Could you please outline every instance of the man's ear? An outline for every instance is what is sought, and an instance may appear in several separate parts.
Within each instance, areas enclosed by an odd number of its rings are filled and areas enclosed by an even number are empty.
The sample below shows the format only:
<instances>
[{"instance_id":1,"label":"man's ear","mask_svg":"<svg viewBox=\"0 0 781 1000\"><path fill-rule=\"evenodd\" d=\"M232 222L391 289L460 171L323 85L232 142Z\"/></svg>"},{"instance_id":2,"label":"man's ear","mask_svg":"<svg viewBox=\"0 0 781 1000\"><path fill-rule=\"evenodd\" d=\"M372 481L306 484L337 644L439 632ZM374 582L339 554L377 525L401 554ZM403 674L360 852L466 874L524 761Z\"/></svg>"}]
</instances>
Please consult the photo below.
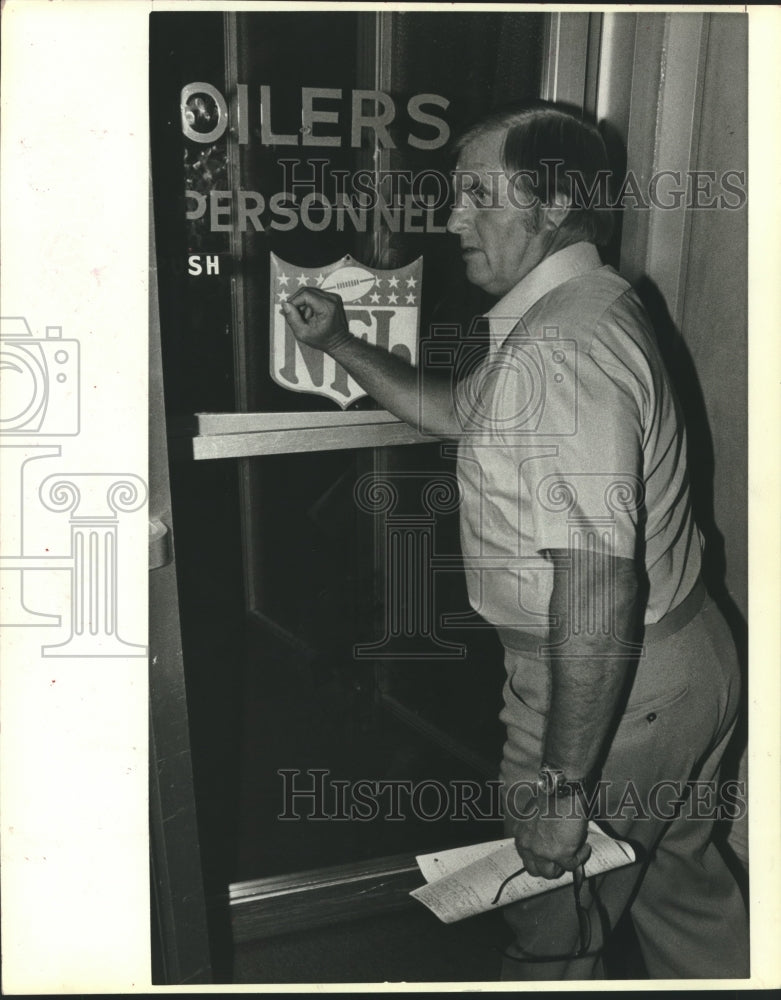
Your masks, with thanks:
<instances>
[{"instance_id":1,"label":"man's ear","mask_svg":"<svg viewBox=\"0 0 781 1000\"><path fill-rule=\"evenodd\" d=\"M553 204L546 206L542 209L542 228L546 230L553 231L557 231L568 214L570 206L557 198Z\"/></svg>"}]
</instances>

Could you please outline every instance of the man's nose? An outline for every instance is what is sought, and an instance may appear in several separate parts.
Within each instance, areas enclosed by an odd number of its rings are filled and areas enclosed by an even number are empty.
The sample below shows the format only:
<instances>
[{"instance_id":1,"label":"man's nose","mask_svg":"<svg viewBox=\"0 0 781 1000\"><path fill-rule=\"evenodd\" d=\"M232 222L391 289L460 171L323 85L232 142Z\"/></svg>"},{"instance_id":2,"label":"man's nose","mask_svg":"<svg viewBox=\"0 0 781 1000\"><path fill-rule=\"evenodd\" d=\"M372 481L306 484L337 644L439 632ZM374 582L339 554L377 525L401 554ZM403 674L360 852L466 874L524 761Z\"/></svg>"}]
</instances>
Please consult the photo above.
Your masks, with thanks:
<instances>
[{"instance_id":1,"label":"man's nose","mask_svg":"<svg viewBox=\"0 0 781 1000\"><path fill-rule=\"evenodd\" d=\"M454 204L446 224L447 232L453 235L458 235L462 234L467 230L469 225L468 210L464 204Z\"/></svg>"}]
</instances>

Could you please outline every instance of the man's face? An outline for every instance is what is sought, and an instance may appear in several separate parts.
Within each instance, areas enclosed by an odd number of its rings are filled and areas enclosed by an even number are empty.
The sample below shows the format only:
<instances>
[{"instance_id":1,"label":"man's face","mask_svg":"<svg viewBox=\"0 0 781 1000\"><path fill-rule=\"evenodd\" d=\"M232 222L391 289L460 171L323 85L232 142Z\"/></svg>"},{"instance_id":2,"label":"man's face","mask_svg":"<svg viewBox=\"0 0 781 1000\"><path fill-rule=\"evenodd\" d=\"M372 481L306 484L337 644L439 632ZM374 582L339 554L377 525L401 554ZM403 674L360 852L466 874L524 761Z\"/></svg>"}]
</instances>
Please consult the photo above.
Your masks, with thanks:
<instances>
[{"instance_id":1,"label":"man's face","mask_svg":"<svg viewBox=\"0 0 781 1000\"><path fill-rule=\"evenodd\" d=\"M462 151L456 167L456 203L446 226L450 233L459 236L468 280L493 295L503 296L544 258L547 241L544 234L530 231L535 210L527 206L530 199L519 190L509 191L509 183L501 162L503 132L497 130L475 138ZM474 175L480 179L476 187Z\"/></svg>"}]
</instances>

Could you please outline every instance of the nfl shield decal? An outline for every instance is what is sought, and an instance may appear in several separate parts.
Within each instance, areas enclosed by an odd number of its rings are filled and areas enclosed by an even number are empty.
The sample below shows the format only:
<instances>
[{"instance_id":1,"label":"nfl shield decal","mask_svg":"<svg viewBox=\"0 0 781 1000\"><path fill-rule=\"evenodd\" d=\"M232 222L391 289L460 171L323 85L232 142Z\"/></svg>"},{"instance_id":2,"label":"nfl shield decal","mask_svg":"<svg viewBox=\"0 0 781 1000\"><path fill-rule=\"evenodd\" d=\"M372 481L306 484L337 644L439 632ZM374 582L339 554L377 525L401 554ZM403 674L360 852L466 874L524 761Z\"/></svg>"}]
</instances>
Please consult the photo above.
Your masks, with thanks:
<instances>
[{"instance_id":1,"label":"nfl shield decal","mask_svg":"<svg viewBox=\"0 0 781 1000\"><path fill-rule=\"evenodd\" d=\"M302 287L317 288L338 293L342 298L350 330L356 336L398 355L410 364L416 364L422 277L422 258L398 269L375 269L359 263L348 255L329 265L318 268L304 268L289 263L270 253L270 370L273 380L289 390L323 395L345 408L367 394L332 358L297 341L287 326L280 306Z\"/></svg>"}]
</instances>

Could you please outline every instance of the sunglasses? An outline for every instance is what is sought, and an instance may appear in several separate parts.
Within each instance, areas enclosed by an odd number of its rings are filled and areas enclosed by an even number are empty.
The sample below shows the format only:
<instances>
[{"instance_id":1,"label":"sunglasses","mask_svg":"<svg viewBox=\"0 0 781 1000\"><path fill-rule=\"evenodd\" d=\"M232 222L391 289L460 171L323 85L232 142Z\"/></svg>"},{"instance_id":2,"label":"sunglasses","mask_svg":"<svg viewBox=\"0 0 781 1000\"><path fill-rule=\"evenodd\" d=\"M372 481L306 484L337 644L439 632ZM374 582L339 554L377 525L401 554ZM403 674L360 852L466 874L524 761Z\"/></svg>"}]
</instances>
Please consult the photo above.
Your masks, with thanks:
<instances>
[{"instance_id":1,"label":"sunglasses","mask_svg":"<svg viewBox=\"0 0 781 1000\"><path fill-rule=\"evenodd\" d=\"M583 957L588 954L591 943L591 923L589 911L583 904L581 895L585 880L584 868L581 863L573 872L573 885L574 901L579 931L577 947L566 954L536 956L523 949L518 949L523 953L519 955L507 955L507 957L521 960L528 959L539 961L559 961ZM498 904L502 894L508 884L515 878L525 873L527 868L521 867L502 882L496 895L492 901L492 905Z\"/></svg>"}]
</instances>

